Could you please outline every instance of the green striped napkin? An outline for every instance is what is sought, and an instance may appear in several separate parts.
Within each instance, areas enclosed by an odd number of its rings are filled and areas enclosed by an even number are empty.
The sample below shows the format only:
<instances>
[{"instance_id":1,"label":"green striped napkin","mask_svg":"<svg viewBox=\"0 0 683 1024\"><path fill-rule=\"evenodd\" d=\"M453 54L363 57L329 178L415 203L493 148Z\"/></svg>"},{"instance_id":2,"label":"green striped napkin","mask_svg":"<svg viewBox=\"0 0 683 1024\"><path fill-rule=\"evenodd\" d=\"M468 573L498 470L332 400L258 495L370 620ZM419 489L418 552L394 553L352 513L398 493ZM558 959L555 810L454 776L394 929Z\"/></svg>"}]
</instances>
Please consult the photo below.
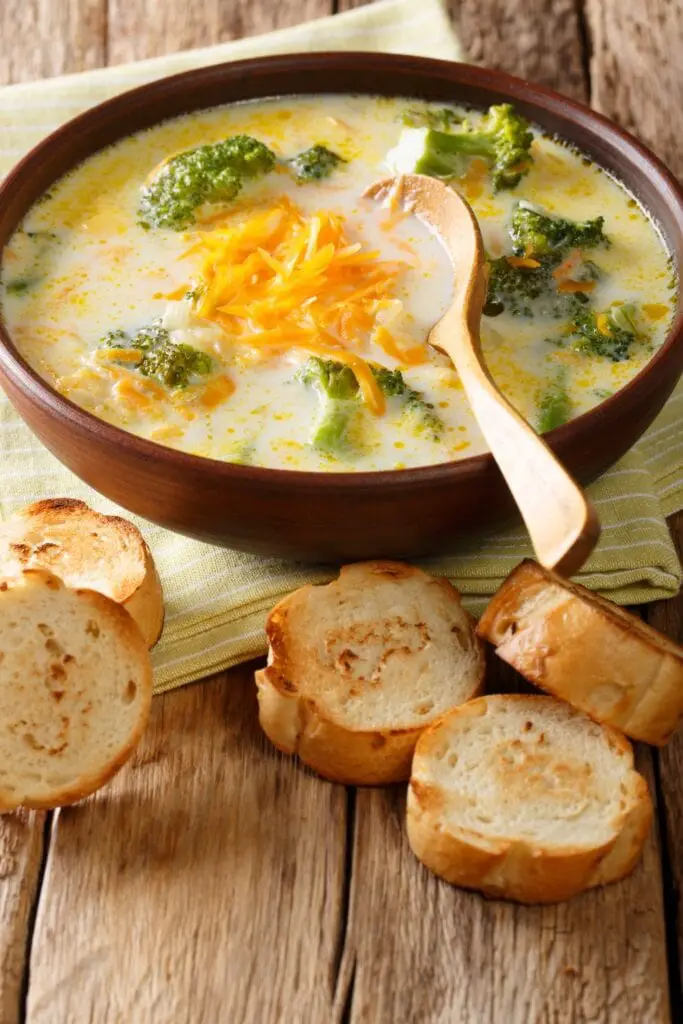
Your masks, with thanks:
<instances>
[{"instance_id":1,"label":"green striped napkin","mask_svg":"<svg viewBox=\"0 0 683 1024\"><path fill-rule=\"evenodd\" d=\"M384 50L458 60L461 54L440 0L386 0L374 5L260 37L128 65L54 79L47 90L40 82L0 89L0 176L46 133L89 106L133 86L180 70L266 53L328 49ZM166 629L154 655L158 692L195 680L265 652L264 620L269 609L282 595L306 582L322 582L334 576L334 571L250 556L197 543L138 520L158 562L167 600ZM589 587L601 590L620 603L639 603L674 595L681 581L681 570L664 518L683 507L683 388L679 388L649 432L626 457L590 489L603 525L602 541L580 578ZM0 514L5 517L25 504L46 496L77 496L102 511L120 511L73 476L40 445L0 393ZM448 576L462 592L471 611L478 612L509 571L531 549L520 524L482 538L463 541L456 556L431 559L424 564L431 571Z\"/></svg>"}]
</instances>

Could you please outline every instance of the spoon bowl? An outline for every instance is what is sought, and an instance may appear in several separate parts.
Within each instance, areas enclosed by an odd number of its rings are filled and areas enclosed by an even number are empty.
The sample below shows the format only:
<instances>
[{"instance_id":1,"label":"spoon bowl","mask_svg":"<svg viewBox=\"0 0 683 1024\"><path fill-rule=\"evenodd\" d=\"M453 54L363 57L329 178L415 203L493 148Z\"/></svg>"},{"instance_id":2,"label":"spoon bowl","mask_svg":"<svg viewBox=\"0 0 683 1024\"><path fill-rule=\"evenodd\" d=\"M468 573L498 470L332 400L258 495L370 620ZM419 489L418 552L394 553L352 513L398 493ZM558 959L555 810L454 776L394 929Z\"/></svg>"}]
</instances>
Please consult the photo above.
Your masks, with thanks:
<instances>
[{"instance_id":1,"label":"spoon bowl","mask_svg":"<svg viewBox=\"0 0 683 1024\"><path fill-rule=\"evenodd\" d=\"M541 564L568 576L577 573L596 545L600 531L597 515L589 499L541 438L502 395L487 369L480 344L480 321L486 296L487 275L482 238L476 218L470 206L456 191L437 179L417 174L384 179L373 184L363 194L364 198L383 200L416 216L439 237L452 262L454 281L451 303L441 319L431 330L428 341L450 358L460 378L478 424L515 500L526 525L537 557Z\"/></svg>"}]
</instances>

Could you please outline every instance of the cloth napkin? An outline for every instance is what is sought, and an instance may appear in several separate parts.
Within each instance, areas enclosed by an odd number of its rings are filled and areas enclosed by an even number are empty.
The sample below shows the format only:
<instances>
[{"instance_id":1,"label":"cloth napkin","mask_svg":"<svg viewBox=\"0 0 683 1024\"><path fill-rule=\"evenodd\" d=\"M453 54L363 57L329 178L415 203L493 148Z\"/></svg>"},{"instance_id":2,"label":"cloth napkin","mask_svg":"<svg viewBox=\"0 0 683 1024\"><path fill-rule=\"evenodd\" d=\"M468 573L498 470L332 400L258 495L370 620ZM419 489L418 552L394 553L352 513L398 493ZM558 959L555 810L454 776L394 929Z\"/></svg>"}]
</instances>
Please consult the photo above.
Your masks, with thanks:
<instances>
[{"instance_id":1,"label":"cloth napkin","mask_svg":"<svg viewBox=\"0 0 683 1024\"><path fill-rule=\"evenodd\" d=\"M456 59L462 54L440 0L385 0L376 4L267 35L218 46L52 80L47 90L43 82L23 84L0 89L0 177L45 134L90 106L133 86L182 70L260 54L329 49L378 50ZM153 551L163 582L167 605L166 628L154 653L156 690L160 692L206 676L265 652L264 624L267 612L281 596L306 582L322 582L335 576L335 568L313 567L242 554L186 539L137 519ZM664 518L683 507L683 389L679 388L649 432L627 456L590 489L603 524L602 541L579 579L621 603L640 603L675 595L681 581L681 570ZM29 502L48 496L77 496L104 512L122 511L78 480L42 447L0 393L0 513L4 518ZM532 551L521 524L461 544L457 555L426 560L423 565L434 573L448 576L463 594L466 605L477 614L513 566Z\"/></svg>"}]
</instances>

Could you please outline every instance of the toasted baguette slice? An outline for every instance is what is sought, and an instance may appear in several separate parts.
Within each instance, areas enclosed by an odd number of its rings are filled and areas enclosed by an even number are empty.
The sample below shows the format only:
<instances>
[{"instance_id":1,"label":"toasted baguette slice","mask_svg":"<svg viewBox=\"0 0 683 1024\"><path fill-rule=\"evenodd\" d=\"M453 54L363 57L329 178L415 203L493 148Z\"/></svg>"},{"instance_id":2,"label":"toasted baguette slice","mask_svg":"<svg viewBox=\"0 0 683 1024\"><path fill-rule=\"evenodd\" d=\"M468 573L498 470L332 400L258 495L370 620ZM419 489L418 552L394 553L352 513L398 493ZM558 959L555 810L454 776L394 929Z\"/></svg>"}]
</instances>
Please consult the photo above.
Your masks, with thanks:
<instances>
[{"instance_id":1,"label":"toasted baguette slice","mask_svg":"<svg viewBox=\"0 0 683 1024\"><path fill-rule=\"evenodd\" d=\"M534 684L634 738L660 746L668 741L683 716L683 650L624 609L528 560L514 570L491 601L479 622L478 633L496 645L496 653Z\"/></svg>"},{"instance_id":2,"label":"toasted baguette slice","mask_svg":"<svg viewBox=\"0 0 683 1024\"><path fill-rule=\"evenodd\" d=\"M25 569L43 569L60 577L69 587L91 589L104 594L125 607L139 627L149 647L155 644L162 630L164 615L163 597L159 578L149 549L137 528L123 518L99 514L81 501L64 498L42 500L29 506L0 526L0 576L15 575Z\"/></svg>"},{"instance_id":3,"label":"toasted baguette slice","mask_svg":"<svg viewBox=\"0 0 683 1024\"><path fill-rule=\"evenodd\" d=\"M567 899L586 889L621 878L631 871L638 859L652 819L652 808L645 779L633 769L633 753L627 740L617 732L607 729L563 702L547 696L495 695L478 698L451 712L424 733L416 746L407 802L407 831L412 850L427 867L451 883L495 896L528 903L548 903Z\"/></svg>"},{"instance_id":4,"label":"toasted baguette slice","mask_svg":"<svg viewBox=\"0 0 683 1024\"><path fill-rule=\"evenodd\" d=\"M297 753L303 762L327 779L352 784L375 784L407 780L416 739L431 721L480 691L484 668L483 652L468 613L462 608L459 594L448 581L431 577L419 569L393 562L367 562L344 567L337 580L325 586L306 586L289 595L272 610L266 626L270 645L268 667L257 673L260 724L273 743L285 753Z\"/></svg>"},{"instance_id":5,"label":"toasted baguette slice","mask_svg":"<svg viewBox=\"0 0 683 1024\"><path fill-rule=\"evenodd\" d=\"M93 591L68 589L57 576L38 570L28 570L18 576L0 580L0 812L18 807L47 808L73 803L98 789L124 764L140 738L148 716L152 692L152 674L148 648L130 615L111 599Z\"/></svg>"}]
</instances>

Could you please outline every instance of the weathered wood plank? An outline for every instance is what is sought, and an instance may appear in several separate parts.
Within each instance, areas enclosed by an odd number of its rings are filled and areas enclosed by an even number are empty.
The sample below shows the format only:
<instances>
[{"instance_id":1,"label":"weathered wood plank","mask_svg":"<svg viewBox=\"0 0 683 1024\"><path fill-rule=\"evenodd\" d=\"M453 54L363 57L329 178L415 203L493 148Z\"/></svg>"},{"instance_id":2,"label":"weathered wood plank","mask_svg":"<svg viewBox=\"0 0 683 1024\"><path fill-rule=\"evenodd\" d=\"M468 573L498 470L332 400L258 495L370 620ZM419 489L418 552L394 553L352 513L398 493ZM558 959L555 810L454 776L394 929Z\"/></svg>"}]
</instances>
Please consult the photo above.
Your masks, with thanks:
<instances>
[{"instance_id":1,"label":"weathered wood plank","mask_svg":"<svg viewBox=\"0 0 683 1024\"><path fill-rule=\"evenodd\" d=\"M485 1024L502 1021L512 1024L611 1024L620 1020L652 1024L669 1021L666 959L658 849L654 834L648 842L643 861L628 880L558 906L518 907L460 891L435 878L415 860L406 841L404 827L405 800L403 787L358 792L349 924L342 963L343 988L350 986L350 1023L384 1024ZM652 785L649 757L639 764Z\"/></svg>"},{"instance_id":2,"label":"weathered wood plank","mask_svg":"<svg viewBox=\"0 0 683 1024\"><path fill-rule=\"evenodd\" d=\"M106 14L107 0L3 0L0 4L0 84L37 79L102 66L106 61Z\"/></svg>"},{"instance_id":3,"label":"weathered wood plank","mask_svg":"<svg viewBox=\"0 0 683 1024\"><path fill-rule=\"evenodd\" d=\"M683 1013L683 999L680 994L683 987L683 730L679 730L669 744L659 752L658 761L660 784L663 805L660 809L664 830L666 834L668 858L671 877L667 880L670 887L665 894L672 930L677 932L677 951L673 950L672 961L677 959L679 974L677 990L680 1002L679 1012ZM653 626L683 644L683 596L676 599L655 604L648 611L648 620ZM679 555L683 556L683 513L679 513L671 522L672 533L677 544Z\"/></svg>"},{"instance_id":4,"label":"weathered wood plank","mask_svg":"<svg viewBox=\"0 0 683 1024\"><path fill-rule=\"evenodd\" d=\"M459 36L469 60L550 86L584 102L588 96L588 81L578 8L574 0L446 0ZM339 10L363 6L366 0L340 0Z\"/></svg>"},{"instance_id":5,"label":"weathered wood plank","mask_svg":"<svg viewBox=\"0 0 683 1024\"><path fill-rule=\"evenodd\" d=\"M596 107L634 133L655 151L677 175L683 176L683 75L681 71L681 48L683 44L683 5L677 0L657 0L645 3L640 0L586 0L587 21L592 48L591 68L592 100Z\"/></svg>"},{"instance_id":6,"label":"weathered wood plank","mask_svg":"<svg viewBox=\"0 0 683 1024\"><path fill-rule=\"evenodd\" d=\"M32 1024L60 1024L72 1021L122 1022L243 1021L252 1024L283 1020L314 1024L329 1019L343 909L346 790L320 781L276 753L260 735L251 667L243 666L222 678L157 698L145 738L132 764L93 799L56 815L33 943L27 1020Z\"/></svg>"},{"instance_id":7,"label":"weathered wood plank","mask_svg":"<svg viewBox=\"0 0 683 1024\"><path fill-rule=\"evenodd\" d=\"M578 13L579 5L573 0L448 0L463 45L471 60L554 88L576 99L587 100L588 84L585 65L585 56Z\"/></svg>"},{"instance_id":8,"label":"weathered wood plank","mask_svg":"<svg viewBox=\"0 0 683 1024\"><path fill-rule=\"evenodd\" d=\"M31 919L38 893L40 867L43 854L45 816L43 813L21 811L0 817L0 1021L4 1024L16 1024L21 1019L24 979Z\"/></svg>"},{"instance_id":9,"label":"weathered wood plank","mask_svg":"<svg viewBox=\"0 0 683 1024\"><path fill-rule=\"evenodd\" d=\"M119 63L212 44L262 33L295 24L332 13L332 0L298 0L294 3L275 3L269 0L205 0L201 3L166 3L156 5L151 17L148 0L109 0L109 63Z\"/></svg>"}]
</instances>

